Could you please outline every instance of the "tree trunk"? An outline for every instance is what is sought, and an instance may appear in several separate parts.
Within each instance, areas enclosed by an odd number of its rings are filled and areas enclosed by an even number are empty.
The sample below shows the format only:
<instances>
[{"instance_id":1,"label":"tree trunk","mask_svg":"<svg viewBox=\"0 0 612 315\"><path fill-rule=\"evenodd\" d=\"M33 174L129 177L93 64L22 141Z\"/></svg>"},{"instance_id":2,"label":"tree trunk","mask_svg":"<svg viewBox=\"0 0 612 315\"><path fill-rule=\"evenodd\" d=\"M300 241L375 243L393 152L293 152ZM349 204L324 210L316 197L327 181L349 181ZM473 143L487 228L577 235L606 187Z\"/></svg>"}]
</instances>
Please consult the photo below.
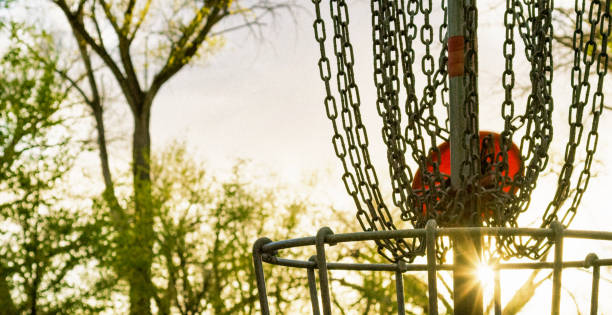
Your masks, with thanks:
<instances>
[{"instance_id":1,"label":"tree trunk","mask_svg":"<svg viewBox=\"0 0 612 315\"><path fill-rule=\"evenodd\" d=\"M130 314L151 314L150 303L154 291L151 280L151 268L153 255L152 248L154 238L153 223L154 215L151 194L150 161L150 133L149 126L150 104L141 104L135 107L141 110L134 111L133 158L134 215L130 251L126 254L130 255L131 267L128 277L130 288Z\"/></svg>"},{"instance_id":2,"label":"tree trunk","mask_svg":"<svg viewBox=\"0 0 612 315\"><path fill-rule=\"evenodd\" d=\"M124 212L119 203L115 194L114 185L112 178L107 147L107 143L105 135L105 130L103 114L103 110L98 98L89 104L92 110L94 118L96 123L97 137L102 174L105 185L105 188L103 193L103 197L110 209L113 222L119 232L125 232L125 219Z\"/></svg>"},{"instance_id":3,"label":"tree trunk","mask_svg":"<svg viewBox=\"0 0 612 315\"><path fill-rule=\"evenodd\" d=\"M0 265L0 301L2 305L0 308L0 315L7 315L16 314L17 310L14 303L10 292L10 288L8 282L6 278L8 276L8 272L5 270L4 266Z\"/></svg>"}]
</instances>

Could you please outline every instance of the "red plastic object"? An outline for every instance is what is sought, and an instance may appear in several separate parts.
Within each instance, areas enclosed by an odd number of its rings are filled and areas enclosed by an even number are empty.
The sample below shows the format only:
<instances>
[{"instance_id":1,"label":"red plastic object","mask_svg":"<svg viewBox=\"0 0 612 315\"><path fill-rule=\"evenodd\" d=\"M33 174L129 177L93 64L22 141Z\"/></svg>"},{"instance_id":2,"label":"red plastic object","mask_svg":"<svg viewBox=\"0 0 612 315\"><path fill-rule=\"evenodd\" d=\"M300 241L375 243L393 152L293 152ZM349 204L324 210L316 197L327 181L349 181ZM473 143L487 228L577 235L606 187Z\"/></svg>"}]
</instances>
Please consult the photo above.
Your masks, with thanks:
<instances>
[{"instance_id":1,"label":"red plastic object","mask_svg":"<svg viewBox=\"0 0 612 315\"><path fill-rule=\"evenodd\" d=\"M518 147L513 143L508 150L508 176L513 180L517 173L521 172L521 156ZM450 146L449 142L445 142L438 146L440 157L439 169L441 174L447 176L450 181L451 168L450 155ZM481 131L479 134L481 152L484 138L490 135L493 141L494 157L501 151L501 136L497 133L486 131ZM416 172L412 185L412 189L417 190L428 189L427 184L423 188L422 179L422 172L420 168ZM481 170L485 174L481 180L481 185L486 186L492 183L492 178L486 174L491 170L486 169L492 167L483 161L480 165L485 165L485 168ZM437 154L430 152L427 158L427 167L428 171L433 172L433 162L437 161ZM504 191L509 192L512 186L508 185L502 188Z\"/></svg>"}]
</instances>

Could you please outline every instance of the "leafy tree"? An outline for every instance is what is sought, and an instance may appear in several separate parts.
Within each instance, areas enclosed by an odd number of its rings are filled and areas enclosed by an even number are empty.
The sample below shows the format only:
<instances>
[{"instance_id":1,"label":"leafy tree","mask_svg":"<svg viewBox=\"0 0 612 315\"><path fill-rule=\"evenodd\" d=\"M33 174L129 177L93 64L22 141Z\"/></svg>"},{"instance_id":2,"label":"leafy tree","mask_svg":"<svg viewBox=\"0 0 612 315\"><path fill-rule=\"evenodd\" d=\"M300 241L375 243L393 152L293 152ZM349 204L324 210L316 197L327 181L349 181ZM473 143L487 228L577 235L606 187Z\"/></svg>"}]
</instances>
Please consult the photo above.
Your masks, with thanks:
<instances>
[{"instance_id":1,"label":"leafy tree","mask_svg":"<svg viewBox=\"0 0 612 315\"><path fill-rule=\"evenodd\" d=\"M229 179L221 181L208 174L203 166L195 161L183 145L174 144L159 154L152 155L151 182L152 208L155 212L152 228L155 235L151 276L152 295L160 314L199 314L206 311L212 314L256 314L259 306L251 254L253 241L261 235L280 239L290 237L304 213L304 204L294 200L282 200L278 190L261 188L254 182L262 179L250 179L243 163L236 164ZM287 310L296 307L296 303L305 303L307 295L305 276L276 269L266 271L272 294L281 310ZM123 241L120 233L114 233L116 238L109 246L114 246Z\"/></svg>"},{"instance_id":2,"label":"leafy tree","mask_svg":"<svg viewBox=\"0 0 612 315\"><path fill-rule=\"evenodd\" d=\"M151 275L154 258L154 244L157 238L153 229L157 214L152 201L150 115L155 98L164 84L193 60L214 48L220 43L219 36L227 32L243 28L257 28L266 15L288 7L287 1L259 0L163 1L139 0L48 0L51 4L62 12L68 23L78 51L79 60L66 67L56 67L57 72L72 85L90 109L96 125L101 167L105 188L103 195L111 214L112 228L119 234L122 241L116 249L116 270L122 272L118 275L129 283L130 310L131 314L151 314L150 302L156 291ZM121 203L115 188L116 184L111 172L104 114L108 101L104 86L109 75L132 115L133 128L131 165L133 198L127 203ZM44 60L46 56L39 54L37 59ZM162 310L165 305L157 305Z\"/></svg>"},{"instance_id":3,"label":"leafy tree","mask_svg":"<svg viewBox=\"0 0 612 315\"><path fill-rule=\"evenodd\" d=\"M65 101L68 92L55 73L53 64L44 65L34 62L31 54L20 45L10 42L0 61L0 270L0 314L78 312L98 309L84 303L86 297L95 295L94 291L89 291L67 285L71 273L75 272L75 267L88 262L89 250L88 245L96 235L94 226L72 206L62 205L67 195L59 193L61 184L72 163L73 155L68 148L68 138L60 105ZM27 32L13 24L2 29L10 31L16 36L28 36Z\"/></svg>"}]
</instances>

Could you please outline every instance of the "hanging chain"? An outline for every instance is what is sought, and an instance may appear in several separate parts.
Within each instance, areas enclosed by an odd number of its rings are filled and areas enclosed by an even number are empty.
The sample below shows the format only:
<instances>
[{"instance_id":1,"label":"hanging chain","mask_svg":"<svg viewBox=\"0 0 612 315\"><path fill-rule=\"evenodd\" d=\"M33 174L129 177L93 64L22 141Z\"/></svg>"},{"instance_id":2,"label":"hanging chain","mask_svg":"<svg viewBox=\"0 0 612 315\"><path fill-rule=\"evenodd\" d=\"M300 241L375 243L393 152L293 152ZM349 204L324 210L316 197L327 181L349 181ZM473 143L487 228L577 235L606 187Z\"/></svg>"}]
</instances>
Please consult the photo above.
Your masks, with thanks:
<instances>
[{"instance_id":1,"label":"hanging chain","mask_svg":"<svg viewBox=\"0 0 612 315\"><path fill-rule=\"evenodd\" d=\"M558 178L557 189L543 216L541 227L548 227L552 221L560 221L564 226L568 226L575 216L579 204L587 187L591 174L590 170L593 160L599 136L598 131L600 117L602 113L604 104L603 83L608 67L608 41L612 27L610 10L612 6L612 1L591 1L587 10L585 1L580 2L576 0L575 5L576 20L572 44L572 48L574 53L571 74L572 100L569 109L569 136L564 155L564 163ZM542 257L552 245L548 240L540 238L530 238L528 242L516 244L516 253L535 259ZM586 136L585 155L582 169L573 188L570 180L576 161L576 154L583 138L585 109L591 101L590 115L592 116L590 129ZM589 76L594 65L597 76L597 82L593 96L590 96L591 84ZM562 215L558 214L565 201L571 197L571 203ZM587 14L587 22L589 26L585 34L583 27L583 17Z\"/></svg>"},{"instance_id":2,"label":"hanging chain","mask_svg":"<svg viewBox=\"0 0 612 315\"><path fill-rule=\"evenodd\" d=\"M330 0L330 13L334 28L333 46L337 64L337 89L340 96L341 109L340 114L331 87L332 72L325 45L327 35L324 22L321 16L320 0L313 0L317 17L313 25L315 32L315 38L319 44L320 52L319 66L320 74L325 86L325 96L324 101L327 115L332 123L333 131L332 141L336 155L341 161L344 173L342 179L348 193L352 198L357 208L357 218L364 231L387 230L396 229L388 209L384 202L380 191L378 177L371 162L368 150L368 137L364 126L361 120L359 91L354 79L354 53L349 37L348 26L349 22L348 7L343 0ZM413 248L418 240L406 240L402 239L393 241L389 240L378 240L377 244L381 255L390 260L395 261L402 257L410 260L414 259L416 254Z\"/></svg>"}]
</instances>

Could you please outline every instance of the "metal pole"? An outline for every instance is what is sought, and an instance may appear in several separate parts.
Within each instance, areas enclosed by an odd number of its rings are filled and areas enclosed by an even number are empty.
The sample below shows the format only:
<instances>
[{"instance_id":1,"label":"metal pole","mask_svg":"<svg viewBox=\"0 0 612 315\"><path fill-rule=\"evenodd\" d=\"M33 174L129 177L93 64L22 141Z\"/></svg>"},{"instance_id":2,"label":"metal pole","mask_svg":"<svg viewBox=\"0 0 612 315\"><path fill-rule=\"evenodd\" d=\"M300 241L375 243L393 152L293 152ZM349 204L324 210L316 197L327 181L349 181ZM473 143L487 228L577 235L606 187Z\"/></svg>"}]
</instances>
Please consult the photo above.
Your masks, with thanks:
<instances>
[{"instance_id":1,"label":"metal pole","mask_svg":"<svg viewBox=\"0 0 612 315\"><path fill-rule=\"evenodd\" d=\"M307 271L307 275L309 287L309 291L312 305L313 315L320 315L320 311L319 308L317 291L316 286L316 282L315 273L313 268L308 268ZM309 260L309 261L314 262L316 262L316 256L312 256Z\"/></svg>"},{"instance_id":2,"label":"metal pole","mask_svg":"<svg viewBox=\"0 0 612 315\"><path fill-rule=\"evenodd\" d=\"M398 309L398 315L405 315L405 303L404 294L403 277L403 273L405 269L405 265L404 261L400 260L397 264L397 269L395 273L396 283L396 290Z\"/></svg>"},{"instance_id":3,"label":"metal pole","mask_svg":"<svg viewBox=\"0 0 612 315\"><path fill-rule=\"evenodd\" d=\"M464 0L449 0L448 5L448 62L449 84L450 119L451 176L451 184L455 190L462 186L461 177L462 167L467 155L464 144L468 139L464 139L468 124L465 106L466 89L464 85L465 65L465 35ZM453 238L453 248L455 269L453 274L454 314L477 315L483 315L483 301L481 284L476 280L475 272L481 257L481 236L465 235ZM474 225L467 218L462 225ZM476 211L476 209L465 209L469 211ZM473 202L469 207L474 207Z\"/></svg>"},{"instance_id":4,"label":"metal pole","mask_svg":"<svg viewBox=\"0 0 612 315\"><path fill-rule=\"evenodd\" d=\"M438 315L437 285L436 264L436 252L435 248L436 244L436 234L437 224L435 220L431 219L426 223L426 240L427 262L428 282L429 304L429 315Z\"/></svg>"},{"instance_id":5,"label":"metal pole","mask_svg":"<svg viewBox=\"0 0 612 315\"><path fill-rule=\"evenodd\" d=\"M600 267L598 263L598 257L595 253L591 253L586 256L585 262L585 267L587 268L592 267L593 269L592 283L591 300L591 308L590 315L597 315L598 307L599 280L600 276Z\"/></svg>"},{"instance_id":6,"label":"metal pole","mask_svg":"<svg viewBox=\"0 0 612 315\"><path fill-rule=\"evenodd\" d=\"M327 227L322 227L318 232L316 236L316 250L317 254L316 257L319 273L319 277L321 293L322 307L324 315L331 315L331 304L329 284L328 277L328 271L325 252L325 240L326 236L333 234L332 230Z\"/></svg>"},{"instance_id":7,"label":"metal pole","mask_svg":"<svg viewBox=\"0 0 612 315\"><path fill-rule=\"evenodd\" d=\"M501 300L501 294L500 273L500 269L496 267L494 271L495 272L494 279L494 301L495 315L501 315L502 313Z\"/></svg>"},{"instance_id":8,"label":"metal pole","mask_svg":"<svg viewBox=\"0 0 612 315\"><path fill-rule=\"evenodd\" d=\"M560 301L561 289L562 281L561 283L562 271L563 247L563 225L557 221L551 222L551 228L554 233L554 252L553 275L553 290L552 301L551 314L556 315L560 314Z\"/></svg>"},{"instance_id":9,"label":"metal pole","mask_svg":"<svg viewBox=\"0 0 612 315\"><path fill-rule=\"evenodd\" d=\"M253 260L256 279L261 310L261 315L268 315L270 314L268 302L262 261L262 246L272 241L266 237L258 239L253 246Z\"/></svg>"}]
</instances>

